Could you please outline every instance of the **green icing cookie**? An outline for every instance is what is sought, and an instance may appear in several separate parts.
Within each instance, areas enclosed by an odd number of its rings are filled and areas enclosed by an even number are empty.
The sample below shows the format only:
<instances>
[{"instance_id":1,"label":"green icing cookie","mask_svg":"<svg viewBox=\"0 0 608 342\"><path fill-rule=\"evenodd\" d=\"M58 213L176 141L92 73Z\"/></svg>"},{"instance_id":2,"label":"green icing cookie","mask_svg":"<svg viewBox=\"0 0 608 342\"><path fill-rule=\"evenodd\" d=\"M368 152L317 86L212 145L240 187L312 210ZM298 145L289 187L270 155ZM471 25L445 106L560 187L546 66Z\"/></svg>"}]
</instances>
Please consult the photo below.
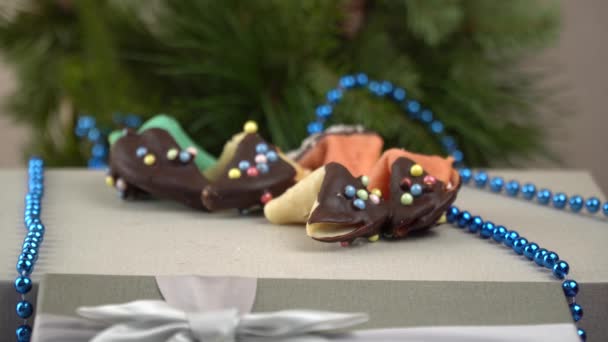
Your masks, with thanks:
<instances>
[{"instance_id":1,"label":"green icing cookie","mask_svg":"<svg viewBox=\"0 0 608 342\"><path fill-rule=\"evenodd\" d=\"M197 149L198 152L194 160L200 171L203 171L216 164L216 160L214 157L199 146L190 138L175 119L167 115L159 114L148 120L138 129L138 133L139 133L152 128L157 128L165 130L173 137L182 150L191 146ZM110 145L111 145L123 135L122 130L117 131L113 131L108 138Z\"/></svg>"}]
</instances>

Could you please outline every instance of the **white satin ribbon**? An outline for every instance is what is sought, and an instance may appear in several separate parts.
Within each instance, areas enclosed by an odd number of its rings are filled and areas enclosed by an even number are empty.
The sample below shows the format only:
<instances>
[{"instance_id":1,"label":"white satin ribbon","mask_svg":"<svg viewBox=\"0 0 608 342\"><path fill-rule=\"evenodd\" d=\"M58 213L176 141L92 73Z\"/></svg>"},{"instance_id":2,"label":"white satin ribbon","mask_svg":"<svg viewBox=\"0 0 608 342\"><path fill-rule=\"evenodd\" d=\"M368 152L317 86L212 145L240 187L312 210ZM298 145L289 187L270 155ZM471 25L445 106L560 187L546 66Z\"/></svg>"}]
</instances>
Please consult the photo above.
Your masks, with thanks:
<instances>
[{"instance_id":1,"label":"white satin ribbon","mask_svg":"<svg viewBox=\"0 0 608 342\"><path fill-rule=\"evenodd\" d=\"M188 313L175 308L163 301L144 300L122 304L91 307L81 307L76 311L79 315L93 321L105 324L108 326L90 341L95 342L133 342L138 341L161 342L225 342L276 341L326 341L324 337L316 334L329 332L351 327L368 321L369 317L364 313L344 313L303 310L291 310L263 313L252 313L240 315L237 309L228 309L212 311Z\"/></svg>"}]
</instances>

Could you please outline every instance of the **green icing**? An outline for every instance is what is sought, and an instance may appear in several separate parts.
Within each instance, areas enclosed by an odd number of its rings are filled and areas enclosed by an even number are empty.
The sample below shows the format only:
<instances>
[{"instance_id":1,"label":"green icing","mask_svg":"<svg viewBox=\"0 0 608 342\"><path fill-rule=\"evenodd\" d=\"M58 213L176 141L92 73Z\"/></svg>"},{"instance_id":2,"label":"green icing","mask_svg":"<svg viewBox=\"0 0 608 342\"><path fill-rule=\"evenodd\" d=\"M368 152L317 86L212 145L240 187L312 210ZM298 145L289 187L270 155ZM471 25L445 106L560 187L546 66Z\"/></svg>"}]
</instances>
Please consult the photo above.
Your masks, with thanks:
<instances>
[{"instance_id":1,"label":"green icing","mask_svg":"<svg viewBox=\"0 0 608 342\"><path fill-rule=\"evenodd\" d=\"M200 171L203 171L216 164L216 159L210 154L203 149L190 138L175 119L167 115L159 114L148 120L138 129L138 133L141 133L146 130L153 128L157 128L165 130L173 137L182 150L191 146L197 149L198 152L194 160ZM111 145L123 135L122 130L114 131L109 135L108 140Z\"/></svg>"}]
</instances>

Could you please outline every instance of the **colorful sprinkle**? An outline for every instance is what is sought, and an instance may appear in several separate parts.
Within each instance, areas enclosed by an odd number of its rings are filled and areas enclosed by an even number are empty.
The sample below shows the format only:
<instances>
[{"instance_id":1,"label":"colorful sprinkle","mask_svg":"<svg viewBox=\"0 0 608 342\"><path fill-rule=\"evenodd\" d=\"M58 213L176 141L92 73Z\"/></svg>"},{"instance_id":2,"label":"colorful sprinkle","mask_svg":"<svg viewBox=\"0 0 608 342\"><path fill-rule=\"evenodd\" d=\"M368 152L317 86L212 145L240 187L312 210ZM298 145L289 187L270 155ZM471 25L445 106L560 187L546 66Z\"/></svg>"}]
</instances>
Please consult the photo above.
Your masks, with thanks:
<instances>
[{"instance_id":1,"label":"colorful sprinkle","mask_svg":"<svg viewBox=\"0 0 608 342\"><path fill-rule=\"evenodd\" d=\"M424 184L430 185L434 185L436 182L436 178L430 175L426 175L423 180Z\"/></svg>"},{"instance_id":2,"label":"colorful sprinkle","mask_svg":"<svg viewBox=\"0 0 608 342\"><path fill-rule=\"evenodd\" d=\"M141 158L145 156L148 151L146 147L141 146L136 149L136 156L139 158Z\"/></svg>"},{"instance_id":3,"label":"colorful sprinkle","mask_svg":"<svg viewBox=\"0 0 608 342\"><path fill-rule=\"evenodd\" d=\"M447 222L447 218L445 212L438 220L436 223L438 224L442 224Z\"/></svg>"},{"instance_id":4,"label":"colorful sprinkle","mask_svg":"<svg viewBox=\"0 0 608 342\"><path fill-rule=\"evenodd\" d=\"M256 163L260 164L265 163L267 163L267 157L263 154L257 154L254 159Z\"/></svg>"},{"instance_id":5,"label":"colorful sprinkle","mask_svg":"<svg viewBox=\"0 0 608 342\"><path fill-rule=\"evenodd\" d=\"M168 160L175 160L177 157L179 153L178 149L174 148L172 148L167 151L167 155L166 156Z\"/></svg>"},{"instance_id":6,"label":"colorful sprinkle","mask_svg":"<svg viewBox=\"0 0 608 342\"><path fill-rule=\"evenodd\" d=\"M369 177L365 175L361 176L361 181L364 186L367 187L369 183Z\"/></svg>"},{"instance_id":7,"label":"colorful sprinkle","mask_svg":"<svg viewBox=\"0 0 608 342\"><path fill-rule=\"evenodd\" d=\"M365 189L361 189L357 191L357 197L364 201L368 199L369 195L367 191Z\"/></svg>"},{"instance_id":8,"label":"colorful sprinkle","mask_svg":"<svg viewBox=\"0 0 608 342\"><path fill-rule=\"evenodd\" d=\"M373 194L373 193L369 195L369 200L374 204L379 204L380 202L380 197L375 194Z\"/></svg>"},{"instance_id":9,"label":"colorful sprinkle","mask_svg":"<svg viewBox=\"0 0 608 342\"><path fill-rule=\"evenodd\" d=\"M118 178L116 181L116 188L120 191L125 191L127 189L127 185L125 181L122 178Z\"/></svg>"},{"instance_id":10,"label":"colorful sprinkle","mask_svg":"<svg viewBox=\"0 0 608 342\"><path fill-rule=\"evenodd\" d=\"M195 147L191 146L190 146L186 148L186 151L192 155L192 156L196 156L198 152L198 151Z\"/></svg>"},{"instance_id":11,"label":"colorful sprinkle","mask_svg":"<svg viewBox=\"0 0 608 342\"><path fill-rule=\"evenodd\" d=\"M356 189L355 187L351 185L346 185L344 191L344 195L348 198L353 198L356 194Z\"/></svg>"},{"instance_id":12,"label":"colorful sprinkle","mask_svg":"<svg viewBox=\"0 0 608 342\"><path fill-rule=\"evenodd\" d=\"M184 150L179 153L179 158L182 163L186 163L190 161L192 157L192 156L189 152Z\"/></svg>"},{"instance_id":13,"label":"colorful sprinkle","mask_svg":"<svg viewBox=\"0 0 608 342\"><path fill-rule=\"evenodd\" d=\"M254 167L249 167L246 172L247 172L247 176L252 177L257 177L259 174L259 170Z\"/></svg>"},{"instance_id":14,"label":"colorful sprinkle","mask_svg":"<svg viewBox=\"0 0 608 342\"><path fill-rule=\"evenodd\" d=\"M380 189L376 188L375 188L371 190L371 193L377 196L378 197L382 197L382 193Z\"/></svg>"},{"instance_id":15,"label":"colorful sprinkle","mask_svg":"<svg viewBox=\"0 0 608 342\"><path fill-rule=\"evenodd\" d=\"M105 182L107 186L112 187L114 186L114 181L113 177L108 175L107 177L106 175Z\"/></svg>"},{"instance_id":16,"label":"colorful sprinkle","mask_svg":"<svg viewBox=\"0 0 608 342\"><path fill-rule=\"evenodd\" d=\"M366 206L365 202L361 199L358 198L353 201L353 205L358 209L360 210L364 210L366 207Z\"/></svg>"},{"instance_id":17,"label":"colorful sprinkle","mask_svg":"<svg viewBox=\"0 0 608 342\"><path fill-rule=\"evenodd\" d=\"M375 234L377 235L370 236L368 239L369 242L377 242L379 239L379 234Z\"/></svg>"},{"instance_id":18,"label":"colorful sprinkle","mask_svg":"<svg viewBox=\"0 0 608 342\"><path fill-rule=\"evenodd\" d=\"M269 172L269 168L267 164L263 163L259 163L261 164L257 164L256 167L260 173L264 174Z\"/></svg>"},{"instance_id":19,"label":"colorful sprinkle","mask_svg":"<svg viewBox=\"0 0 608 342\"><path fill-rule=\"evenodd\" d=\"M405 177L401 180L400 185L400 187L404 190L406 191L410 189L412 185L412 182L410 178L406 177Z\"/></svg>"},{"instance_id":20,"label":"colorful sprinkle","mask_svg":"<svg viewBox=\"0 0 608 342\"><path fill-rule=\"evenodd\" d=\"M401 196L400 201L402 205L410 205L412 204L414 199L413 196L409 193L405 193Z\"/></svg>"},{"instance_id":21,"label":"colorful sprinkle","mask_svg":"<svg viewBox=\"0 0 608 342\"><path fill-rule=\"evenodd\" d=\"M146 165L150 166L154 164L156 160L156 157L152 154L147 154L144 158L143 160L145 165Z\"/></svg>"},{"instance_id":22,"label":"colorful sprinkle","mask_svg":"<svg viewBox=\"0 0 608 342\"><path fill-rule=\"evenodd\" d=\"M231 179L237 179L241 177L241 171L237 168L231 168L228 172L228 177Z\"/></svg>"},{"instance_id":23,"label":"colorful sprinkle","mask_svg":"<svg viewBox=\"0 0 608 342\"><path fill-rule=\"evenodd\" d=\"M411 167L410 172L410 174L413 176L417 177L422 175L424 171L421 165L417 164L415 164Z\"/></svg>"},{"instance_id":24,"label":"colorful sprinkle","mask_svg":"<svg viewBox=\"0 0 608 342\"><path fill-rule=\"evenodd\" d=\"M266 154L267 160L270 162L274 162L278 160L278 156L276 152L274 151L268 151Z\"/></svg>"},{"instance_id":25,"label":"colorful sprinkle","mask_svg":"<svg viewBox=\"0 0 608 342\"><path fill-rule=\"evenodd\" d=\"M270 192L264 192L264 194L260 197L260 201L262 204L266 204L274 198Z\"/></svg>"},{"instance_id":26,"label":"colorful sprinkle","mask_svg":"<svg viewBox=\"0 0 608 342\"><path fill-rule=\"evenodd\" d=\"M249 169L251 165L249 161L245 160L241 160L238 165L238 168L243 171L244 171Z\"/></svg>"},{"instance_id":27,"label":"colorful sprinkle","mask_svg":"<svg viewBox=\"0 0 608 342\"><path fill-rule=\"evenodd\" d=\"M421 185L416 183L412 185L410 191L413 196L417 197L423 194L423 189Z\"/></svg>"},{"instance_id":28,"label":"colorful sprinkle","mask_svg":"<svg viewBox=\"0 0 608 342\"><path fill-rule=\"evenodd\" d=\"M245 123L243 128L244 132L248 133L249 134L253 134L257 132L258 128L258 126L256 122L250 120Z\"/></svg>"},{"instance_id":29,"label":"colorful sprinkle","mask_svg":"<svg viewBox=\"0 0 608 342\"><path fill-rule=\"evenodd\" d=\"M268 150L268 145L264 143L260 143L256 145L256 151L258 154L262 154L267 152Z\"/></svg>"}]
</instances>

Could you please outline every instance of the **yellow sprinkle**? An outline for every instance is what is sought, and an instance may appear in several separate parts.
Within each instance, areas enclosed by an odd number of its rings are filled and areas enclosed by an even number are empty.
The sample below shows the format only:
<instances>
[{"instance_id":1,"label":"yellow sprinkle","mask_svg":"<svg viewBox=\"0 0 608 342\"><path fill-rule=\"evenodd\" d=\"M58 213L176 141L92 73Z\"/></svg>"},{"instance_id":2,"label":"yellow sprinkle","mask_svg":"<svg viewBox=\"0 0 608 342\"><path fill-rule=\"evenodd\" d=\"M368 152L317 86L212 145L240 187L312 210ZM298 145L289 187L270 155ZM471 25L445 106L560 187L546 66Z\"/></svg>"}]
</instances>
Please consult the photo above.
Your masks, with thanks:
<instances>
[{"instance_id":1,"label":"yellow sprinkle","mask_svg":"<svg viewBox=\"0 0 608 342\"><path fill-rule=\"evenodd\" d=\"M106 175L105 182L107 186L112 187L114 186L114 181L113 177L108 175L107 177Z\"/></svg>"},{"instance_id":2,"label":"yellow sprinkle","mask_svg":"<svg viewBox=\"0 0 608 342\"><path fill-rule=\"evenodd\" d=\"M369 177L365 175L364 174L361 178L361 181L364 186L367 187L369 183Z\"/></svg>"},{"instance_id":3,"label":"yellow sprinkle","mask_svg":"<svg viewBox=\"0 0 608 342\"><path fill-rule=\"evenodd\" d=\"M228 173L228 177L231 179L237 179L241 177L241 171L237 168L231 168Z\"/></svg>"},{"instance_id":4,"label":"yellow sprinkle","mask_svg":"<svg viewBox=\"0 0 608 342\"><path fill-rule=\"evenodd\" d=\"M167 158L168 160L172 160L176 159L179 153L179 152L176 148L172 148L167 151Z\"/></svg>"},{"instance_id":5,"label":"yellow sprinkle","mask_svg":"<svg viewBox=\"0 0 608 342\"><path fill-rule=\"evenodd\" d=\"M445 213L438 219L437 224L442 224L447 222L446 214Z\"/></svg>"},{"instance_id":6,"label":"yellow sprinkle","mask_svg":"<svg viewBox=\"0 0 608 342\"><path fill-rule=\"evenodd\" d=\"M377 242L379 239L379 235L377 234L375 235L374 235L368 238L368 241L373 242Z\"/></svg>"},{"instance_id":7,"label":"yellow sprinkle","mask_svg":"<svg viewBox=\"0 0 608 342\"><path fill-rule=\"evenodd\" d=\"M417 177L422 175L423 174L423 170L422 166L418 164L414 164L411 168L410 170L410 174L413 176Z\"/></svg>"},{"instance_id":8,"label":"yellow sprinkle","mask_svg":"<svg viewBox=\"0 0 608 342\"><path fill-rule=\"evenodd\" d=\"M382 193L380 189L376 188L375 188L371 190L371 193L374 194L379 197L382 197Z\"/></svg>"},{"instance_id":9,"label":"yellow sprinkle","mask_svg":"<svg viewBox=\"0 0 608 342\"><path fill-rule=\"evenodd\" d=\"M249 121L248 121L244 124L244 128L243 128L246 133L252 134L257 132L258 128L258 126L256 122L251 120Z\"/></svg>"},{"instance_id":10,"label":"yellow sprinkle","mask_svg":"<svg viewBox=\"0 0 608 342\"><path fill-rule=\"evenodd\" d=\"M144 158L143 160L145 165L146 165L150 166L154 164L156 160L155 156L152 154L147 154Z\"/></svg>"}]
</instances>

